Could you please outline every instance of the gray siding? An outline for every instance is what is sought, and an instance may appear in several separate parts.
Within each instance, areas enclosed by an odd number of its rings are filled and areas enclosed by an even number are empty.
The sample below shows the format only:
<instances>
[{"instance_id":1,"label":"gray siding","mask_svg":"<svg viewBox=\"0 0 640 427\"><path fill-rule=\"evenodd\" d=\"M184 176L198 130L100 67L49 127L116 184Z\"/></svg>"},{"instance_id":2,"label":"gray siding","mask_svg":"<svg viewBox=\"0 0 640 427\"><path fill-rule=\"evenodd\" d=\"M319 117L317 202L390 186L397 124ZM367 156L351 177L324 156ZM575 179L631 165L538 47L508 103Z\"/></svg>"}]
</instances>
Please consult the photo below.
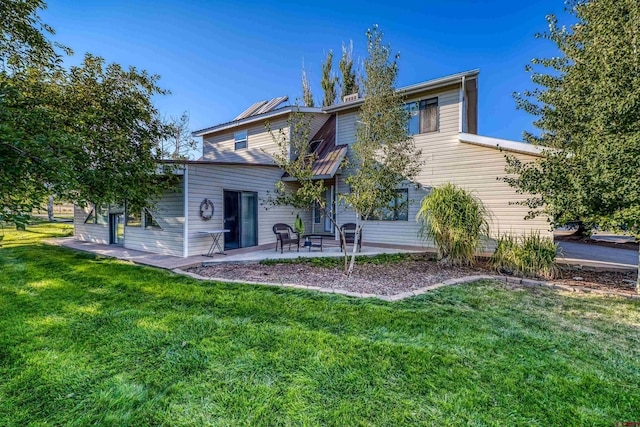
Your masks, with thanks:
<instances>
[{"instance_id":1,"label":"gray siding","mask_svg":"<svg viewBox=\"0 0 640 427\"><path fill-rule=\"evenodd\" d=\"M103 244L109 244L109 229L107 225L93 224L85 224L84 222L88 214L85 210L76 205L74 208L74 238L78 240Z\"/></svg>"},{"instance_id":2,"label":"gray siding","mask_svg":"<svg viewBox=\"0 0 640 427\"><path fill-rule=\"evenodd\" d=\"M357 114L357 110L350 110L352 111L337 114L336 121L336 145L348 144L350 145L354 143L356 138Z\"/></svg>"},{"instance_id":3,"label":"gray siding","mask_svg":"<svg viewBox=\"0 0 640 427\"><path fill-rule=\"evenodd\" d=\"M271 155L278 152L279 148L272 136L266 129L266 121L249 124L231 129L204 135L203 140L203 150L204 160L223 162L270 164L272 160ZM311 117L309 138L313 137L326 121L330 115L326 114L318 114L312 113ZM287 138L289 137L288 119L284 117L270 120L270 127L274 135L278 136L279 130L283 130ZM247 148L235 151L235 132L247 130Z\"/></svg>"},{"instance_id":4,"label":"gray siding","mask_svg":"<svg viewBox=\"0 0 640 427\"><path fill-rule=\"evenodd\" d=\"M188 256L206 253L212 241L208 235L198 232L223 228L223 191L227 190L256 192L258 196L258 245L275 243L275 236L271 230L275 223L283 222L293 226L297 212L303 218L307 230L311 229L311 212L301 212L291 207L275 207L267 206L263 203L268 191L273 191L282 174L281 170L275 167L259 166L193 164L188 166L188 185L189 189L188 204ZM204 198L210 199L214 205L214 215L210 220L204 221L199 215L199 206Z\"/></svg>"},{"instance_id":5,"label":"gray siding","mask_svg":"<svg viewBox=\"0 0 640 427\"><path fill-rule=\"evenodd\" d=\"M511 202L524 200L527 195L520 195L498 178L505 175L505 154L496 149L477 146L460 142L459 137L460 105L458 88L448 88L436 93L432 92L408 101L437 96L439 101L438 118L439 128L437 132L414 135L416 147L422 151L423 168L415 179L421 188L409 187L409 198L414 201L409 207L409 221L368 221L364 231L364 240L369 242L410 245L423 245L418 235L419 227L415 220L422 198L426 195L429 188L450 182L471 191L482 200L491 212L492 238L503 232L513 232L519 234L534 231L546 235L550 235L547 219L523 220L528 210L525 206L515 205ZM337 144L352 144L355 140L357 109L338 114L337 135ZM355 218L354 213L341 206L338 211L338 223L352 222ZM514 154L523 161L532 161L535 157L523 154ZM340 178L339 193L349 191L345 183Z\"/></svg>"},{"instance_id":6,"label":"gray siding","mask_svg":"<svg viewBox=\"0 0 640 427\"><path fill-rule=\"evenodd\" d=\"M270 154L277 152L278 148L271 135L265 128L265 122L260 122L242 126L218 133L211 134L203 136L203 148L204 160L227 162L266 163L270 162ZM243 149L235 150L235 132L247 130L247 148ZM273 119L270 124L271 128L276 136L278 133L278 129L283 129L288 136L288 126L287 119Z\"/></svg>"},{"instance_id":7,"label":"gray siding","mask_svg":"<svg viewBox=\"0 0 640 427\"><path fill-rule=\"evenodd\" d=\"M310 127L309 138L313 138L320 129L326 122L328 119L330 115L328 114L312 114L311 122L310 123Z\"/></svg>"},{"instance_id":8,"label":"gray siding","mask_svg":"<svg viewBox=\"0 0 640 427\"><path fill-rule=\"evenodd\" d=\"M183 256L184 238L183 239L184 223L184 192L181 188L164 194L157 202L153 210L151 211L161 228L161 230L148 228L125 226L125 241L124 245L126 248L144 251L166 255Z\"/></svg>"}]
</instances>

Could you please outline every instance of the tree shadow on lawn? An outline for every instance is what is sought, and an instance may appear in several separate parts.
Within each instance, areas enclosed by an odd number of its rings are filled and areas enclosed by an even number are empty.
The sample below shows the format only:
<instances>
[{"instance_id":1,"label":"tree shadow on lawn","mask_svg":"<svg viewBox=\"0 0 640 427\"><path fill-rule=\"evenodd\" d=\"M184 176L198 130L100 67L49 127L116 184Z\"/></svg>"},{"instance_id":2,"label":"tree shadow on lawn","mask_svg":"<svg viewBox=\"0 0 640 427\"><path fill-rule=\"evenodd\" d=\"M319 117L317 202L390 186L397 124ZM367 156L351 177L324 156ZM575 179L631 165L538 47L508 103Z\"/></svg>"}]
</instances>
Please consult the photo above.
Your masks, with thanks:
<instances>
[{"instance_id":1,"label":"tree shadow on lawn","mask_svg":"<svg viewBox=\"0 0 640 427\"><path fill-rule=\"evenodd\" d=\"M295 423L334 424L346 420L379 424L444 423L600 423L629 418L640 403L629 387L639 382L640 358L639 303L623 299L559 293L548 289L514 288L491 281L446 288L398 303L279 288L198 281L172 273L54 247L30 246L0 252L3 281L0 285L0 334L1 384L0 422L23 424L28 422L130 424L248 423L253 424ZM18 260L21 266L16 270L10 260Z\"/></svg>"}]
</instances>

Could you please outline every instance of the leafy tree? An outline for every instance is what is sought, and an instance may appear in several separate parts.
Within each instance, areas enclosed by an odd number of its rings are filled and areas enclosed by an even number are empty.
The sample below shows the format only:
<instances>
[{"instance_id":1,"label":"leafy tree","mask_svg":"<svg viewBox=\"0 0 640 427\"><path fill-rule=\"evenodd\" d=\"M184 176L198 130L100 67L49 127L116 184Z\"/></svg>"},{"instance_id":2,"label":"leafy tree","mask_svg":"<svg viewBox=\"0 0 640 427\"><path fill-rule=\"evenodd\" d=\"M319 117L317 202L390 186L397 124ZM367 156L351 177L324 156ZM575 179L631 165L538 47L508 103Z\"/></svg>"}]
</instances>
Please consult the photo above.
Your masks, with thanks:
<instances>
[{"instance_id":1,"label":"leafy tree","mask_svg":"<svg viewBox=\"0 0 640 427\"><path fill-rule=\"evenodd\" d=\"M332 50L329 50L325 61L322 65L322 77L321 84L323 91L324 96L323 99L323 107L330 106L334 104L337 95L336 90L336 84L340 81L337 77L332 74L332 70L333 56Z\"/></svg>"},{"instance_id":2,"label":"leafy tree","mask_svg":"<svg viewBox=\"0 0 640 427\"><path fill-rule=\"evenodd\" d=\"M102 58L86 55L84 62L81 66L71 68L67 74L66 83L63 87L63 95L68 107L64 113L67 124L65 131L75 142L70 153L73 157L75 181L73 188L63 185L62 192L80 203L96 202L111 203L123 201L135 207L142 207L157 199L175 180L168 165L162 173L158 173L158 164L161 159L158 148L159 141L168 138L174 128L162 120L152 101L153 96L168 93L156 84L160 77L131 67L127 71L117 64L105 65Z\"/></svg>"},{"instance_id":3,"label":"leafy tree","mask_svg":"<svg viewBox=\"0 0 640 427\"><path fill-rule=\"evenodd\" d=\"M571 220L580 220L605 229L629 232L640 238L640 61L638 49L640 42L640 9L636 0L573 0L567 2L566 10L575 22L569 26L560 26L555 15L548 16L549 31L536 37L549 40L557 45L560 55L552 58L534 59L527 68L537 89L516 95L518 107L538 117L534 124L540 131L539 135L525 133L525 138L532 143L546 147L544 158L533 163L524 163L509 155L507 171L516 175L504 179L519 191L534 195L525 202L531 210L529 216L548 214L554 225L561 225Z\"/></svg>"},{"instance_id":4,"label":"leafy tree","mask_svg":"<svg viewBox=\"0 0 640 427\"><path fill-rule=\"evenodd\" d=\"M162 158L174 160L187 160L191 158L191 152L198 148L198 142L193 138L189 124L190 116L185 110L180 117L171 117L169 121L171 136L160 142L160 149Z\"/></svg>"},{"instance_id":5,"label":"leafy tree","mask_svg":"<svg viewBox=\"0 0 640 427\"><path fill-rule=\"evenodd\" d=\"M302 73L302 80L303 100L304 106L309 107L314 107L314 101L312 93L310 88L310 84L308 80L306 71L303 62Z\"/></svg>"},{"instance_id":6,"label":"leafy tree","mask_svg":"<svg viewBox=\"0 0 640 427\"><path fill-rule=\"evenodd\" d=\"M55 31L49 26L42 22L37 14L37 10L46 8L45 2L41 0L24 0L20 1L10 0L0 0L0 10L2 14L2 22L0 28L0 71L5 72L24 69L29 66L35 66L50 68L59 64L61 57L59 50L66 54L73 53L70 49L60 44L51 42L46 35L54 35Z\"/></svg>"},{"instance_id":7,"label":"leafy tree","mask_svg":"<svg viewBox=\"0 0 640 427\"><path fill-rule=\"evenodd\" d=\"M364 101L360 111L359 123L356 130L356 141L351 147L351 163L350 172L345 181L352 191L340 195L341 200L356 213L356 240L368 218L379 216L396 199L398 187L413 180L421 167L420 152L416 148L412 137L408 136L406 129L410 114L405 108L402 94L397 91L395 87L398 73L397 54L392 60L390 45L383 45L383 33L375 26L366 32L368 56L364 62L366 76L363 80ZM355 260L357 242L356 242L348 272L351 273Z\"/></svg>"},{"instance_id":8,"label":"leafy tree","mask_svg":"<svg viewBox=\"0 0 640 427\"><path fill-rule=\"evenodd\" d=\"M353 51L353 41L350 41L348 48L343 42L342 49L342 55L339 66L342 78L341 87L341 100L347 95L358 93L360 89L354 68Z\"/></svg>"},{"instance_id":9,"label":"leafy tree","mask_svg":"<svg viewBox=\"0 0 640 427\"><path fill-rule=\"evenodd\" d=\"M158 77L132 68L126 70L116 64L105 65L101 58L88 54L81 65L66 69L61 66L62 55L43 33L53 34L53 30L41 22L36 13L45 3L34 0L2 2L3 19L0 40L0 56L4 63L0 75L0 219L24 226L33 208L40 207L50 194L82 204L90 202L112 203L125 201L137 205L144 205L172 184L173 178L168 170L166 176L158 173L157 143L169 134L170 126L162 123L152 102L153 96L167 93L157 85ZM63 53L71 53L68 49L61 47Z\"/></svg>"},{"instance_id":10,"label":"leafy tree","mask_svg":"<svg viewBox=\"0 0 640 427\"><path fill-rule=\"evenodd\" d=\"M315 179L312 167L314 161L317 157L317 153L310 153L310 133L311 125L310 118L303 113L298 108L290 116L288 120L288 132L282 129L274 132L267 121L266 127L278 149L276 153L272 154L275 163L288 175L296 181L290 182L279 181L274 191L268 194L265 203L272 206L290 206L305 211L310 211L316 207L321 214L329 219L340 234L340 238L343 242L344 256L344 267L346 273L348 266L348 253L343 234L335 220L335 213L332 206L328 206L324 195L327 188L324 180Z\"/></svg>"}]
</instances>

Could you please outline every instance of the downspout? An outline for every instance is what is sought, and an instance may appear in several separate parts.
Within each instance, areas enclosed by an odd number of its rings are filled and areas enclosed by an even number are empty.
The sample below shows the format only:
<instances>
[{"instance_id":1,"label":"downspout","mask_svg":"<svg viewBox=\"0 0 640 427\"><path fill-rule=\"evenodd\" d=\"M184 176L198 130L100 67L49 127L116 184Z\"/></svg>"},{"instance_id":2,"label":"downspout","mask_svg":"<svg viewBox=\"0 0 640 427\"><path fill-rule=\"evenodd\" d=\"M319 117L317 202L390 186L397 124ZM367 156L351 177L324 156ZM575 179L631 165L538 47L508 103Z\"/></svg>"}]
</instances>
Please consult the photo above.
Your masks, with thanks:
<instances>
[{"instance_id":1,"label":"downspout","mask_svg":"<svg viewBox=\"0 0 640 427\"><path fill-rule=\"evenodd\" d=\"M460 93L459 94L459 103L460 107L459 114L459 133L466 132L467 128L466 123L465 86L466 80L464 75L462 76Z\"/></svg>"},{"instance_id":2,"label":"downspout","mask_svg":"<svg viewBox=\"0 0 640 427\"><path fill-rule=\"evenodd\" d=\"M336 170L336 174L334 176L334 211L335 209L334 216L335 223L339 225L338 218L338 175ZM335 126L335 140L334 144L339 145L338 137L338 133L339 127L338 128L339 117L339 113L336 113ZM334 239L340 239L338 229L334 225Z\"/></svg>"},{"instance_id":3,"label":"downspout","mask_svg":"<svg viewBox=\"0 0 640 427\"><path fill-rule=\"evenodd\" d=\"M185 163L184 176L183 182L184 188L184 203L183 212L184 216L183 227L183 257L188 257L189 242L188 229L189 231L188 222L188 216L189 194L189 185L188 176L189 178L188 164Z\"/></svg>"},{"instance_id":4,"label":"downspout","mask_svg":"<svg viewBox=\"0 0 640 427\"><path fill-rule=\"evenodd\" d=\"M334 219L337 225L338 223L338 219L338 174L334 175L334 207L333 205L334 213ZM340 239L339 234L339 232L336 226L334 224L334 239L338 240Z\"/></svg>"}]
</instances>

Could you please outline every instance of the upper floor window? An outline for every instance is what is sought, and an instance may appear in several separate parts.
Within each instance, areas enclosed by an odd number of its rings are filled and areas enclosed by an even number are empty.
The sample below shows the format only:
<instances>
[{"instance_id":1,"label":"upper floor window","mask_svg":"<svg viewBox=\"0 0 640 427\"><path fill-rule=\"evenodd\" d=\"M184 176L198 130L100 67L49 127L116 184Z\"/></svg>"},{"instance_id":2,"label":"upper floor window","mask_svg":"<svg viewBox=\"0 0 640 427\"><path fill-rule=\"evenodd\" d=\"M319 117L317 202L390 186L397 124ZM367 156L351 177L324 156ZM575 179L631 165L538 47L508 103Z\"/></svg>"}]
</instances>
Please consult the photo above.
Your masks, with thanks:
<instances>
[{"instance_id":1,"label":"upper floor window","mask_svg":"<svg viewBox=\"0 0 640 427\"><path fill-rule=\"evenodd\" d=\"M247 136L248 138L246 129L245 131L241 131L237 132L234 133L235 145L235 150L237 150L247 148L247 141L248 143Z\"/></svg>"},{"instance_id":2,"label":"upper floor window","mask_svg":"<svg viewBox=\"0 0 640 427\"><path fill-rule=\"evenodd\" d=\"M409 135L432 132L438 131L438 98L432 98L406 104L405 108L410 112L410 118L407 127L407 132Z\"/></svg>"}]
</instances>

